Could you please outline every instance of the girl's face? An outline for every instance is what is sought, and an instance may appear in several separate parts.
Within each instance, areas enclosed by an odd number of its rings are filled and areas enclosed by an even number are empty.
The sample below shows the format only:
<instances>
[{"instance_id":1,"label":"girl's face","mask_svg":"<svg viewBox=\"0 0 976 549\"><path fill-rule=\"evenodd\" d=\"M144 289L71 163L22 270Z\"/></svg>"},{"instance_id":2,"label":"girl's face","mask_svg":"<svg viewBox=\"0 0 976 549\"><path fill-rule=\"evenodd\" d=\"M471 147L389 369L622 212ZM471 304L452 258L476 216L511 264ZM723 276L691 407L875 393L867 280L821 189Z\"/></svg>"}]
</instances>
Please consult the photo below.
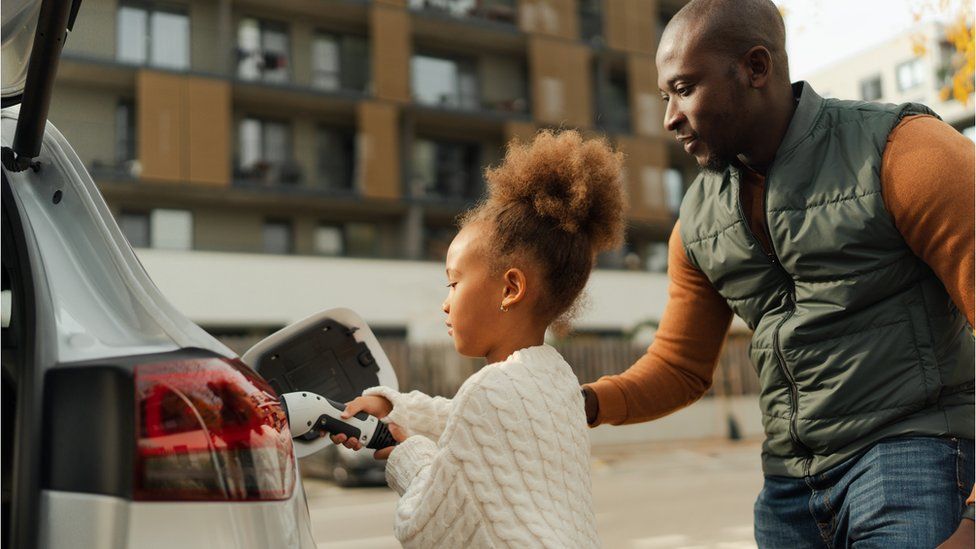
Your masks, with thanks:
<instances>
[{"instance_id":1,"label":"girl's face","mask_svg":"<svg viewBox=\"0 0 976 549\"><path fill-rule=\"evenodd\" d=\"M500 337L504 337L507 330L502 325L504 312L500 310L505 294L504 279L500 276L492 277L489 259L485 256L484 243L487 231L485 224L475 222L464 227L451 243L446 256L446 267L448 283L448 295L442 306L443 311L448 315L446 323L459 353L471 357L487 357L498 345Z\"/></svg>"}]
</instances>

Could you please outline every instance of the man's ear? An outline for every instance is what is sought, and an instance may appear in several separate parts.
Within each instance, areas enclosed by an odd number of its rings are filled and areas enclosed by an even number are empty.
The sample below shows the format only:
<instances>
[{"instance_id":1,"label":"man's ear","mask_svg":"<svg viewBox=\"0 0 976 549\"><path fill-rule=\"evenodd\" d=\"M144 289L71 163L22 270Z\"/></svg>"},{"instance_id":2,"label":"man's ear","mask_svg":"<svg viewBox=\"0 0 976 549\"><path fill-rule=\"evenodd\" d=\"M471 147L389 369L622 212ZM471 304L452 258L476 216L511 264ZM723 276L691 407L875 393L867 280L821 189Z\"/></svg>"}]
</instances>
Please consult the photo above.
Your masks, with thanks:
<instances>
[{"instance_id":1,"label":"man's ear","mask_svg":"<svg viewBox=\"0 0 976 549\"><path fill-rule=\"evenodd\" d=\"M503 275L503 293L501 306L506 309L513 305L518 303L525 299L527 288L527 280L523 270L516 268L509 268Z\"/></svg>"},{"instance_id":2,"label":"man's ear","mask_svg":"<svg viewBox=\"0 0 976 549\"><path fill-rule=\"evenodd\" d=\"M771 54L767 48L763 46L755 46L746 53L743 58L747 77L750 87L757 88L762 88L767 86L771 77L773 60Z\"/></svg>"}]
</instances>

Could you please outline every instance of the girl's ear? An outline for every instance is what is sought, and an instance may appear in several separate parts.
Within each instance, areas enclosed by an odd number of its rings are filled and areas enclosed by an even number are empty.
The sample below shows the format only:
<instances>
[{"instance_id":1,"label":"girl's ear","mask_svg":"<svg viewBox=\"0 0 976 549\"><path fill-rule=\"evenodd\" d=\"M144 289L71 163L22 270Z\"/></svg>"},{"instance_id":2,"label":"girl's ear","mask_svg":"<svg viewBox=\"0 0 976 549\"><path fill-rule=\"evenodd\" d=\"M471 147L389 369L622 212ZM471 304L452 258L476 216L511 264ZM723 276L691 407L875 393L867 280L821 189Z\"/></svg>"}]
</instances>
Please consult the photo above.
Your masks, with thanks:
<instances>
[{"instance_id":1,"label":"girl's ear","mask_svg":"<svg viewBox=\"0 0 976 549\"><path fill-rule=\"evenodd\" d=\"M516 268L510 268L503 274L503 293L501 307L506 310L511 306L520 302L525 298L527 280L523 270Z\"/></svg>"}]
</instances>

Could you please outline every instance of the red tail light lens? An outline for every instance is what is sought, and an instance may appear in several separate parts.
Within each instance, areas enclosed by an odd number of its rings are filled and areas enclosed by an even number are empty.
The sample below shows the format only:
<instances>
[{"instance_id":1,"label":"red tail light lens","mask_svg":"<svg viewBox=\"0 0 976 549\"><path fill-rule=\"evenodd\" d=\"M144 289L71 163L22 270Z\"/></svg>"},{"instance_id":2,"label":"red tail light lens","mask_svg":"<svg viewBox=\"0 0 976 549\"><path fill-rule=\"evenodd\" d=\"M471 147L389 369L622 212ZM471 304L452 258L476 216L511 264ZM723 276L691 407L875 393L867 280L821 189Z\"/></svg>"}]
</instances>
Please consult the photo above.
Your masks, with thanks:
<instances>
[{"instance_id":1,"label":"red tail light lens","mask_svg":"<svg viewBox=\"0 0 976 549\"><path fill-rule=\"evenodd\" d=\"M136 366L135 372L136 410L137 429L134 500L196 500L229 501L280 500L290 498L295 482L293 450L287 418L272 388L238 360L204 358Z\"/></svg>"}]
</instances>

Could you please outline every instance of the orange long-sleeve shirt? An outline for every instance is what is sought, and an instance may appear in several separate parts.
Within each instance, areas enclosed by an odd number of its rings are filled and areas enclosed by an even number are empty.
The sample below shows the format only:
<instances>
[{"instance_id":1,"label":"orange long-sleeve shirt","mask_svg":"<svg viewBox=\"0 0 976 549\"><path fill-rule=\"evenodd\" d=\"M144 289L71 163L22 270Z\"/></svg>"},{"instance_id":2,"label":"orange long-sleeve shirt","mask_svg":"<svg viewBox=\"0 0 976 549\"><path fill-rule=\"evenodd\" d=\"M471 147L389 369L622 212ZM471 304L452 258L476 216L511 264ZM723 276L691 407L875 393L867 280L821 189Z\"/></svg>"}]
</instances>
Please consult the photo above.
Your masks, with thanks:
<instances>
[{"instance_id":1,"label":"orange long-sleeve shirt","mask_svg":"<svg viewBox=\"0 0 976 549\"><path fill-rule=\"evenodd\" d=\"M976 153L973 142L936 118L918 115L904 118L891 133L882 159L881 174L882 196L897 228L912 251L932 268L970 324L974 326L974 201ZM733 313L702 272L689 262L676 224L669 241L669 298L653 343L639 360L622 374L604 377L588 385L596 395L599 409L594 425L636 423L661 417L694 402L708 389ZM741 200L753 232L765 241L765 216L762 206L764 180L761 175L744 171Z\"/></svg>"}]
</instances>

